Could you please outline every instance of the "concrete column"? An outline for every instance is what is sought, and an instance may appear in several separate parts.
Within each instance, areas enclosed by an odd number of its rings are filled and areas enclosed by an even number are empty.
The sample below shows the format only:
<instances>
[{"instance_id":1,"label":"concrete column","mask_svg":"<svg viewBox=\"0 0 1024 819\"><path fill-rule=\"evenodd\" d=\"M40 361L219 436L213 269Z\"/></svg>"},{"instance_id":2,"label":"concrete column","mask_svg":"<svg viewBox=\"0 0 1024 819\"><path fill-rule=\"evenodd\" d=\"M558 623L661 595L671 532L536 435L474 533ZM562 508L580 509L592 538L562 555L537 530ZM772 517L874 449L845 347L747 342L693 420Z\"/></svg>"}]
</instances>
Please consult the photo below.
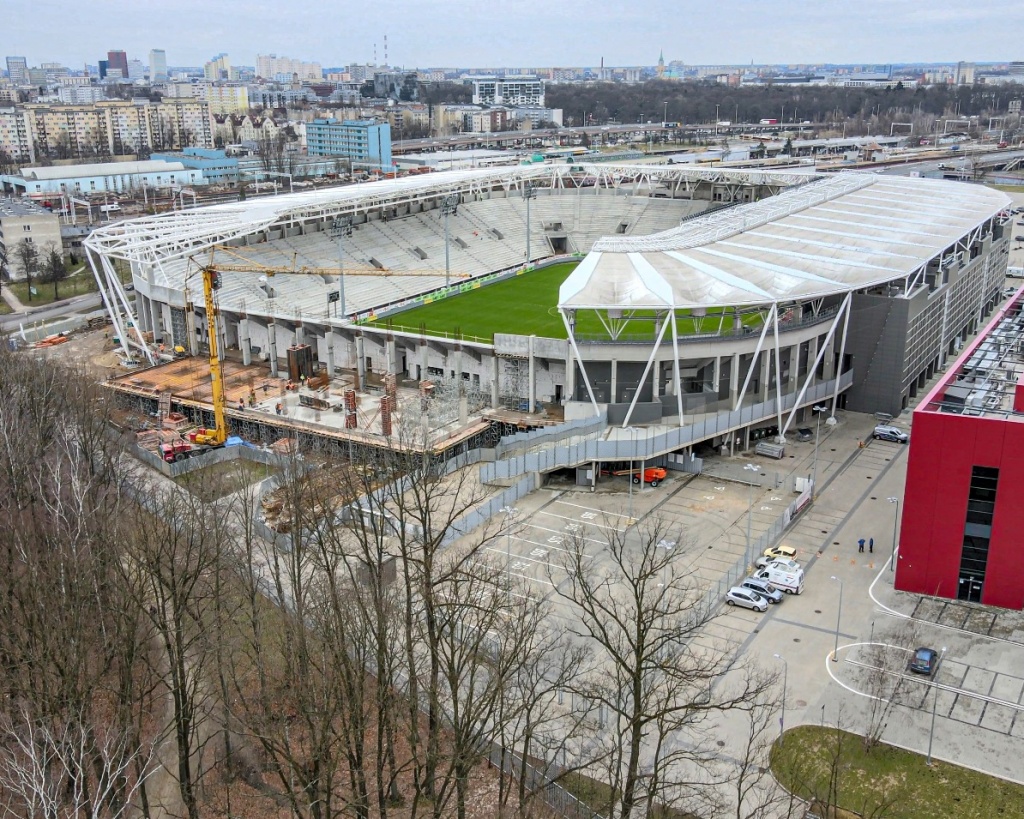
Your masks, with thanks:
<instances>
[{"instance_id":1,"label":"concrete column","mask_svg":"<svg viewBox=\"0 0 1024 819\"><path fill-rule=\"evenodd\" d=\"M735 406L738 396L743 376L740 373L740 353L734 353L731 360L729 384L729 393L730 407Z\"/></svg>"},{"instance_id":2,"label":"concrete column","mask_svg":"<svg viewBox=\"0 0 1024 819\"><path fill-rule=\"evenodd\" d=\"M358 383L360 391L365 389L366 383L365 346L363 336L360 334L355 337L356 361L356 368L358 375Z\"/></svg>"},{"instance_id":3,"label":"concrete column","mask_svg":"<svg viewBox=\"0 0 1024 819\"><path fill-rule=\"evenodd\" d=\"M428 380L429 346L427 343L423 342L420 346L420 380Z\"/></svg>"},{"instance_id":4,"label":"concrete column","mask_svg":"<svg viewBox=\"0 0 1024 819\"><path fill-rule=\"evenodd\" d=\"M742 321L740 312L738 308L734 308L734 315L733 326L735 331L739 332L742 328Z\"/></svg>"},{"instance_id":5,"label":"concrete column","mask_svg":"<svg viewBox=\"0 0 1024 819\"><path fill-rule=\"evenodd\" d=\"M564 400L573 400L575 392L575 361L571 346L567 341L567 350L565 362L565 381Z\"/></svg>"},{"instance_id":6,"label":"concrete column","mask_svg":"<svg viewBox=\"0 0 1024 819\"><path fill-rule=\"evenodd\" d=\"M528 345L528 392L529 412L534 412L536 401L536 360L534 350L535 336L530 335Z\"/></svg>"},{"instance_id":7,"label":"concrete column","mask_svg":"<svg viewBox=\"0 0 1024 819\"><path fill-rule=\"evenodd\" d=\"M303 326L301 323L297 323L295 327L294 333L295 339L294 344L297 346L301 345L305 343L305 334Z\"/></svg>"},{"instance_id":8,"label":"concrete column","mask_svg":"<svg viewBox=\"0 0 1024 819\"><path fill-rule=\"evenodd\" d=\"M721 371L721 356L715 356L712 383L712 388L717 397L720 385Z\"/></svg>"},{"instance_id":9,"label":"concrete column","mask_svg":"<svg viewBox=\"0 0 1024 819\"><path fill-rule=\"evenodd\" d=\"M796 390L800 381L798 374L799 368L800 347L798 343L789 347L789 373L788 378L783 387L783 392Z\"/></svg>"},{"instance_id":10,"label":"concrete column","mask_svg":"<svg viewBox=\"0 0 1024 819\"><path fill-rule=\"evenodd\" d=\"M248 367L251 363L251 332L248 318L241 318L239 321L239 344L242 355L243 364Z\"/></svg>"},{"instance_id":11,"label":"concrete column","mask_svg":"<svg viewBox=\"0 0 1024 819\"><path fill-rule=\"evenodd\" d=\"M815 364L819 348L819 336L816 335L810 339L808 345L808 363L809 373L816 369Z\"/></svg>"},{"instance_id":12,"label":"concrete column","mask_svg":"<svg viewBox=\"0 0 1024 819\"><path fill-rule=\"evenodd\" d=\"M762 401L767 401L769 397L769 387L772 363L771 362L773 356L768 349L762 349L761 354L761 364L759 370L760 372Z\"/></svg>"},{"instance_id":13,"label":"concrete column","mask_svg":"<svg viewBox=\"0 0 1024 819\"><path fill-rule=\"evenodd\" d=\"M385 342L386 361L387 371L392 373L396 373L397 359L396 341L395 341L394 337L388 337Z\"/></svg>"},{"instance_id":14,"label":"concrete column","mask_svg":"<svg viewBox=\"0 0 1024 819\"><path fill-rule=\"evenodd\" d=\"M335 335L332 327L328 326L325 331L326 365L329 377L333 380L335 373Z\"/></svg>"},{"instance_id":15,"label":"concrete column","mask_svg":"<svg viewBox=\"0 0 1024 819\"><path fill-rule=\"evenodd\" d=\"M613 404L617 403L617 359L612 359L610 363L610 390L609 403Z\"/></svg>"},{"instance_id":16,"label":"concrete column","mask_svg":"<svg viewBox=\"0 0 1024 819\"><path fill-rule=\"evenodd\" d=\"M463 352L461 344L457 344L454 350L449 355L449 360L451 363L451 368L454 374L453 376L456 381L457 387L457 393L461 396L463 393Z\"/></svg>"},{"instance_id":17,"label":"concrete column","mask_svg":"<svg viewBox=\"0 0 1024 819\"><path fill-rule=\"evenodd\" d=\"M499 405L499 386L500 364L500 360L496 354L492 359L491 399L491 406L496 409Z\"/></svg>"},{"instance_id":18,"label":"concrete column","mask_svg":"<svg viewBox=\"0 0 1024 819\"><path fill-rule=\"evenodd\" d=\"M276 326L273 320L269 320L267 328L268 334L268 351L271 376L278 377L278 361L276 339Z\"/></svg>"}]
</instances>

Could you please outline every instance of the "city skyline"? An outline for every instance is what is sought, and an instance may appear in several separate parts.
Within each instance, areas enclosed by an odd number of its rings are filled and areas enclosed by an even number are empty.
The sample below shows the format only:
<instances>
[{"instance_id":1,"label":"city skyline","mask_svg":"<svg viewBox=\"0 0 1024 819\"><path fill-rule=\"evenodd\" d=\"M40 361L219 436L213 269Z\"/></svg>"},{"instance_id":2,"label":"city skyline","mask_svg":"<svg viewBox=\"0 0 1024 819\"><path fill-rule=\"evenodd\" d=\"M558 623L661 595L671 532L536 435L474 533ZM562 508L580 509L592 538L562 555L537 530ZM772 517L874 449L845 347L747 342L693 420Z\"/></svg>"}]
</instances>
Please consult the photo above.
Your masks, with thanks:
<instances>
[{"instance_id":1,"label":"city skyline","mask_svg":"<svg viewBox=\"0 0 1024 819\"><path fill-rule=\"evenodd\" d=\"M145 59L151 49L165 49L170 66L198 66L224 51L236 65L254 65L257 54L285 54L295 59L314 60L326 66L385 61L384 38L388 41L387 63L405 67L478 66L598 66L652 66L663 51L666 59L699 65L854 63L859 64L1014 60L1020 49L1012 21L1015 8L1008 0L992 0L983 6L967 6L947 0L937 0L926 7L904 0L867 0L854 6L812 5L781 0L769 6L744 0L726 0L711 17L688 14L666 0L655 0L644 5L599 9L580 0L570 0L555 7L535 0L523 0L503 15L501 6L469 4L461 0L416 4L398 0L365 8L357 16L307 0L296 0L286 8L223 0L214 7L198 0L183 0L166 9L124 0L97 0L86 7L63 0L6 0L4 32L0 44L6 54L26 55L30 65L56 60L74 68L95 63L111 50L125 50L132 59Z\"/></svg>"}]
</instances>

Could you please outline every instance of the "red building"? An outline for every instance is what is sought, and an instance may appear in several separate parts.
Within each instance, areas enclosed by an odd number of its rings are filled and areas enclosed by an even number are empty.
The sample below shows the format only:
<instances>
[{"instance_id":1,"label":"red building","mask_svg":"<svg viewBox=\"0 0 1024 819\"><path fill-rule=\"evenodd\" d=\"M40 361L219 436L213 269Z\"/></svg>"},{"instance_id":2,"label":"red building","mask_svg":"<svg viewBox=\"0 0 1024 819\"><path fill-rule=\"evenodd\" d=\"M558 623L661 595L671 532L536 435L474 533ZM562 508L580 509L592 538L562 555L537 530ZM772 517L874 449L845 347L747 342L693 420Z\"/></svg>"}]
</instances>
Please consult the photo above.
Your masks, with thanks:
<instances>
[{"instance_id":1,"label":"red building","mask_svg":"<svg viewBox=\"0 0 1024 819\"><path fill-rule=\"evenodd\" d=\"M1024 428L1024 289L1005 304L914 412L895 587L904 591L978 602L1017 610L1024 608Z\"/></svg>"}]
</instances>

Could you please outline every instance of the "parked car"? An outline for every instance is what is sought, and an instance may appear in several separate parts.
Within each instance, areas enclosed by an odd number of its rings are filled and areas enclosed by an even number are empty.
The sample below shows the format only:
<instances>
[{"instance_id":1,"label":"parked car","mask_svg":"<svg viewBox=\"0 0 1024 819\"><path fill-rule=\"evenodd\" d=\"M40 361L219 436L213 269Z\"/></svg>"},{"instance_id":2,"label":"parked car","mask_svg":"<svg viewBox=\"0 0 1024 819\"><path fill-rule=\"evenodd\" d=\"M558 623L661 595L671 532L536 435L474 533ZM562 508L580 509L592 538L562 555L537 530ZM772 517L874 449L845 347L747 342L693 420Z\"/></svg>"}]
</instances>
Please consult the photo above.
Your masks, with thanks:
<instances>
[{"instance_id":1,"label":"parked car","mask_svg":"<svg viewBox=\"0 0 1024 819\"><path fill-rule=\"evenodd\" d=\"M875 426L873 433L873 438L877 440L885 440L900 443L907 443L909 440L909 435L905 432L896 427L889 425L882 424Z\"/></svg>"},{"instance_id":2,"label":"parked car","mask_svg":"<svg viewBox=\"0 0 1024 819\"><path fill-rule=\"evenodd\" d=\"M792 547L784 545L778 545L767 548L763 553L764 556L773 559L777 558L794 559L796 556L796 550Z\"/></svg>"},{"instance_id":3,"label":"parked car","mask_svg":"<svg viewBox=\"0 0 1024 819\"><path fill-rule=\"evenodd\" d=\"M739 606L762 612L766 612L768 605L767 600L759 594L752 590L738 586L730 588L726 595L726 604L733 606Z\"/></svg>"},{"instance_id":4,"label":"parked car","mask_svg":"<svg viewBox=\"0 0 1024 819\"><path fill-rule=\"evenodd\" d=\"M773 567L777 567L786 572L793 572L802 571L800 564L796 561L789 558L779 557L772 558L761 555L755 561L755 568L762 569Z\"/></svg>"},{"instance_id":5,"label":"parked car","mask_svg":"<svg viewBox=\"0 0 1024 819\"><path fill-rule=\"evenodd\" d=\"M757 578L770 583L777 588L789 594L799 594L803 591L804 575L803 570L799 568L791 570L779 564L772 563L756 573Z\"/></svg>"},{"instance_id":6,"label":"parked car","mask_svg":"<svg viewBox=\"0 0 1024 819\"><path fill-rule=\"evenodd\" d=\"M927 647L920 647L915 650L912 660L908 664L908 670L914 673L923 674L930 677L934 672L937 666L938 654L935 650Z\"/></svg>"},{"instance_id":7,"label":"parked car","mask_svg":"<svg viewBox=\"0 0 1024 819\"><path fill-rule=\"evenodd\" d=\"M752 576L745 579L741 584L742 587L753 590L767 600L770 604L777 604L781 602L783 598L783 593L769 582L761 579L756 576Z\"/></svg>"}]
</instances>

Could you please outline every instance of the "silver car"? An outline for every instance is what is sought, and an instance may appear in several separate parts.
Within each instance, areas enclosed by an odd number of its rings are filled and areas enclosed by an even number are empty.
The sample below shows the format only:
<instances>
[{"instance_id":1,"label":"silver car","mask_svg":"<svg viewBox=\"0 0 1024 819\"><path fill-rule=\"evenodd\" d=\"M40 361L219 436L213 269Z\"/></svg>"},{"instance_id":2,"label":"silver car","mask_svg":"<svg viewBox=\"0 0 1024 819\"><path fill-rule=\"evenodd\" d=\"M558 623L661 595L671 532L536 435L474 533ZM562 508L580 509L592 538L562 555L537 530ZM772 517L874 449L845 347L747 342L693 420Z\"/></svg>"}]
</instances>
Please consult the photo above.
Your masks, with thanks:
<instances>
[{"instance_id":1,"label":"silver car","mask_svg":"<svg viewBox=\"0 0 1024 819\"><path fill-rule=\"evenodd\" d=\"M736 605L752 609L761 612L766 612L768 605L767 600L755 591L740 586L730 588L726 595L726 603L732 606Z\"/></svg>"},{"instance_id":2,"label":"silver car","mask_svg":"<svg viewBox=\"0 0 1024 819\"><path fill-rule=\"evenodd\" d=\"M783 600L783 596L782 592L767 581L752 575L742 582L741 587L752 590L767 600L770 604L778 604Z\"/></svg>"},{"instance_id":3,"label":"silver car","mask_svg":"<svg viewBox=\"0 0 1024 819\"><path fill-rule=\"evenodd\" d=\"M909 435L905 432L894 426L882 424L875 427L873 431L873 438L877 440L885 440L900 443L907 443L909 440Z\"/></svg>"}]
</instances>

